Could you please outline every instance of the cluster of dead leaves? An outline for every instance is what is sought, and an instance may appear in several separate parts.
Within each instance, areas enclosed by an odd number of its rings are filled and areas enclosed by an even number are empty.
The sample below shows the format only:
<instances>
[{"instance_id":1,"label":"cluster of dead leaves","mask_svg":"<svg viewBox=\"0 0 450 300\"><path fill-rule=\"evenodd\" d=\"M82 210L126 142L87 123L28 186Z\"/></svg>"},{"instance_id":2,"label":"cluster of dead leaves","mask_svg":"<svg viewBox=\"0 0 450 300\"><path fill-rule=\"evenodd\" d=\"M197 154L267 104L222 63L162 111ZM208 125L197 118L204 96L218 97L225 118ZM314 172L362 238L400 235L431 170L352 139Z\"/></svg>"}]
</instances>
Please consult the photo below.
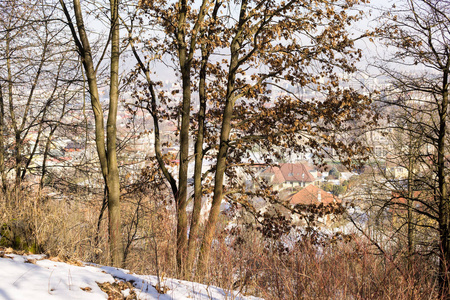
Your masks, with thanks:
<instances>
[{"instance_id":1,"label":"cluster of dead leaves","mask_svg":"<svg viewBox=\"0 0 450 300\"><path fill-rule=\"evenodd\" d=\"M103 292L107 293L108 297L108 300L137 300L137 296L134 290L134 288L132 282L117 281L113 283L107 282L101 283L97 282L97 284ZM128 296L124 296L122 293L123 290L127 290L129 288L130 292Z\"/></svg>"}]
</instances>

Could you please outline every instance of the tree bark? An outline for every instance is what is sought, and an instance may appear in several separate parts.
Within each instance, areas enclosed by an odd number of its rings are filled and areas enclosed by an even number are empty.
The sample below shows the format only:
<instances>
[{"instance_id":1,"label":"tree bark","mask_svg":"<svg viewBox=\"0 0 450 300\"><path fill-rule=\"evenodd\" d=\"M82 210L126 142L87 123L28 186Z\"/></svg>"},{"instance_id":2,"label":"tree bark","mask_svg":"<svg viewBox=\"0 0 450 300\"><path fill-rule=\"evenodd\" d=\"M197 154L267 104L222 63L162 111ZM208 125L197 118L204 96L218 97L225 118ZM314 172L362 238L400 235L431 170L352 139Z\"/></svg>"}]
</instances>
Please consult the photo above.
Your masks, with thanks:
<instances>
[{"instance_id":1,"label":"tree bark","mask_svg":"<svg viewBox=\"0 0 450 300\"><path fill-rule=\"evenodd\" d=\"M108 189L109 232L112 261L113 265L118 266L123 266L123 248L121 234L120 201L120 188L118 164L117 159L116 144L117 128L116 130L119 90L119 63L120 47L119 24L118 11L119 5L118 0L110 0L111 18L111 60L110 83L110 95L109 110L107 122L107 151L108 173L107 185Z\"/></svg>"},{"instance_id":2,"label":"tree bark","mask_svg":"<svg viewBox=\"0 0 450 300\"><path fill-rule=\"evenodd\" d=\"M118 78L119 56L119 35L118 12L118 0L110 0L111 16L111 63L110 104L107 123L107 128L106 145L105 142L105 134L103 113L99 97L97 82L97 76L93 61L89 40L86 32L80 4L80 0L73 0L77 29L76 30L63 0L59 0L61 4L77 48L80 54L88 82L90 98L95 120L95 137L97 152L103 177L107 187L109 222L109 238L111 261L114 266L119 267L123 266L123 248L121 236L120 207L120 187L116 148L116 124L118 101L118 88L119 82Z\"/></svg>"},{"instance_id":3,"label":"tree bark","mask_svg":"<svg viewBox=\"0 0 450 300\"><path fill-rule=\"evenodd\" d=\"M410 139L410 143L409 151L410 151L408 159L408 179L407 212L407 235L408 257L408 267L411 271L413 263L413 256L415 252L414 248L414 235L413 212L413 200L414 196L413 181L414 183L413 176L413 169L415 165L415 148L413 149L411 138L413 137L409 137ZM412 150L414 153L411 153Z\"/></svg>"},{"instance_id":4,"label":"tree bark","mask_svg":"<svg viewBox=\"0 0 450 300\"><path fill-rule=\"evenodd\" d=\"M199 93L199 97L200 105L198 115L198 126L197 139L195 145L195 151L194 155L195 159L194 176L194 196L193 209L190 228L188 244L188 252L186 265L187 265L188 270L192 270L196 247L200 224L200 217L202 202L202 175L203 153L204 131L205 123L206 101L206 70L209 54L205 45L202 45L202 58L200 70Z\"/></svg>"},{"instance_id":5,"label":"tree bark","mask_svg":"<svg viewBox=\"0 0 450 300\"><path fill-rule=\"evenodd\" d=\"M188 243L188 247L187 266L189 270L193 269L195 254L197 247L197 240L199 235L200 223L200 216L201 212L203 191L202 186L202 169L204 154L203 146L204 140L206 114L207 98L207 88L206 83L208 62L211 54L211 51L204 42L201 46L201 59L199 75L199 99L198 124L197 136L194 152L195 161L194 172L194 195L193 210L191 220L190 231ZM222 2L216 0L211 18L214 23L217 19L217 15ZM207 32L208 37L214 34L208 27L203 30Z\"/></svg>"},{"instance_id":6,"label":"tree bark","mask_svg":"<svg viewBox=\"0 0 450 300\"><path fill-rule=\"evenodd\" d=\"M212 204L205 230L199 254L196 275L198 278L202 278L206 273L209 261L212 241L216 228L216 226L220 211L220 207L223 197L223 185L224 181L230 132L232 127L231 122L233 115L234 104L237 98L235 91L235 86L236 76L239 65L239 53L241 46L242 32L240 29L244 26L248 0L243 0L241 5L240 12L239 28L230 45L231 55L227 84L226 99L223 115L219 145L219 151L217 155L216 170L214 184L214 191Z\"/></svg>"},{"instance_id":7,"label":"tree bark","mask_svg":"<svg viewBox=\"0 0 450 300\"><path fill-rule=\"evenodd\" d=\"M0 175L2 183L1 188L3 195L3 197L6 197L7 193L7 182L5 168L5 155L4 128L4 102L3 95L2 86L0 83Z\"/></svg>"},{"instance_id":8,"label":"tree bark","mask_svg":"<svg viewBox=\"0 0 450 300\"><path fill-rule=\"evenodd\" d=\"M447 187L445 171L445 150L447 134L446 135L447 128L446 124L448 105L448 72L444 72L442 90L442 102L440 106L439 113L438 152L437 176L438 182L439 212L439 226L441 255L440 260L440 270L439 278L441 293L446 299L450 299L450 203L449 203Z\"/></svg>"},{"instance_id":9,"label":"tree bark","mask_svg":"<svg viewBox=\"0 0 450 300\"><path fill-rule=\"evenodd\" d=\"M176 30L176 39L182 83L182 98L181 115L180 138L180 156L178 192L176 196L177 210L177 259L178 273L184 278L188 271L186 260L188 245L187 232L188 224L186 208L187 206L187 185L189 157L189 133L191 100L191 72L192 62L197 42L199 32L206 14L208 0L203 0L199 10L197 19L190 35L189 45L186 41L187 15L189 8L186 0L180 0L179 5L178 24Z\"/></svg>"}]
</instances>

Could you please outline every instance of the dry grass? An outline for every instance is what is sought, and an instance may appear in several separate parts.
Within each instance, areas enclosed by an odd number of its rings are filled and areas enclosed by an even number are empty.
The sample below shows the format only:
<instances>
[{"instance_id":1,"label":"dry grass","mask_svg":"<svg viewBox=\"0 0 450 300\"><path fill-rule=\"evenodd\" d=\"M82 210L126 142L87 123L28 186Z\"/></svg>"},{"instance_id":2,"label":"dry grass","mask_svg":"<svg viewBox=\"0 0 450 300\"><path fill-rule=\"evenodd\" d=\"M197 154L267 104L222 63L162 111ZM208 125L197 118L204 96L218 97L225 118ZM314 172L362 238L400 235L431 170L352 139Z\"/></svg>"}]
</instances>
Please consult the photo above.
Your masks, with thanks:
<instances>
[{"instance_id":1,"label":"dry grass","mask_svg":"<svg viewBox=\"0 0 450 300\"><path fill-rule=\"evenodd\" d=\"M87 261L92 260L95 248L92 242L95 231L96 211L99 211L99 205L95 205L95 201L90 202L80 201L77 199L69 197L63 200L57 200L39 196L39 194L23 190L19 198L6 201L3 197L0 202L0 209L2 213L0 221L3 227L3 246L9 246L35 253L35 252L44 253L55 257L80 259Z\"/></svg>"},{"instance_id":2,"label":"dry grass","mask_svg":"<svg viewBox=\"0 0 450 300\"><path fill-rule=\"evenodd\" d=\"M224 288L232 288L248 294L257 295L267 299L422 299L439 299L436 287L437 281L436 274L436 266L431 259L420 257L415 258L412 268L408 267L406 259L402 256L394 258L379 254L373 246L362 238L356 236L350 241L337 241L324 245L318 245L310 242L307 238L303 238L302 242L294 242L298 239L279 241L269 241L254 231L242 233L231 241L218 241L214 249L215 256L210 268L209 283L218 285Z\"/></svg>"},{"instance_id":3,"label":"dry grass","mask_svg":"<svg viewBox=\"0 0 450 300\"><path fill-rule=\"evenodd\" d=\"M316 244L307 238L284 238L282 242L266 239L255 229L244 227L232 234L224 229L227 221L224 216L214 241L210 266L204 283L216 285L229 290L238 290L242 293L260 296L267 299L439 299L436 287L436 261L431 257L416 257L411 268L403 255L379 254L374 247L363 238L355 235L351 241L337 240L332 243ZM2 246L12 246L26 251L41 252L64 259L91 261L103 264L108 264L107 228L106 213L100 227L98 244L94 244L97 228L98 215L101 205L101 197L93 197L88 201L75 197L62 200L46 199L28 191L13 202L0 201L1 219L3 230ZM140 195L128 195L123 202L123 239L131 239L125 267L137 273L160 274L167 277L176 277L175 256L175 227L174 212L170 209L171 205L158 198Z\"/></svg>"}]
</instances>

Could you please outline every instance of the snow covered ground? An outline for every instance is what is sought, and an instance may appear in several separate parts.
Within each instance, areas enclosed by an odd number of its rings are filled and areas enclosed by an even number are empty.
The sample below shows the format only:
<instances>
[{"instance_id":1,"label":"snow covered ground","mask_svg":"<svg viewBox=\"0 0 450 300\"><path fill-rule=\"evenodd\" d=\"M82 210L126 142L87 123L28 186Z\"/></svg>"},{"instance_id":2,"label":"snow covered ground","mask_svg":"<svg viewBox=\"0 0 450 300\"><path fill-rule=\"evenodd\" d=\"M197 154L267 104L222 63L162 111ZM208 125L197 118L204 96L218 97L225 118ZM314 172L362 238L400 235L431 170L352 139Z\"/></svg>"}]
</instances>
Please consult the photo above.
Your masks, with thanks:
<instances>
[{"instance_id":1,"label":"snow covered ground","mask_svg":"<svg viewBox=\"0 0 450 300\"><path fill-rule=\"evenodd\" d=\"M227 299L256 300L260 298L240 295L236 292L225 291L217 287L173 279L163 279L161 286L167 290L164 294L160 294L155 288L158 282L156 276L130 274L125 270L85 263L71 264L47 259L42 255L28 255L6 254L2 253L0 260L0 299L10 300L39 299L59 299L63 300L72 299L94 300L99 299L108 299L108 295L98 286L111 286L114 282L127 281L129 285L121 284L126 288L120 292L126 297L135 293L138 299L153 300L153 299L168 300L188 299L192 300L199 299Z\"/></svg>"}]
</instances>

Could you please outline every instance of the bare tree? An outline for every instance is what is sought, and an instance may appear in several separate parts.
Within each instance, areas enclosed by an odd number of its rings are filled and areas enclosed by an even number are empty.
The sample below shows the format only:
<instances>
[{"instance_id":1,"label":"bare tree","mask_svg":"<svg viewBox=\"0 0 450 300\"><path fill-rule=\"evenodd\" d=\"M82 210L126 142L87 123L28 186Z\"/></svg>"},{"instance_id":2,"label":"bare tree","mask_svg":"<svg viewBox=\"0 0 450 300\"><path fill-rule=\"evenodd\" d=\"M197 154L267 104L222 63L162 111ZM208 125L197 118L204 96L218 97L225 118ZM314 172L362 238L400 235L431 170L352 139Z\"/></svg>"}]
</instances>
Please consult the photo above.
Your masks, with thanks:
<instances>
[{"instance_id":1,"label":"bare tree","mask_svg":"<svg viewBox=\"0 0 450 300\"><path fill-rule=\"evenodd\" d=\"M413 155L409 161L409 171L407 192L408 206L413 201L420 203L420 209L413 209L430 220L429 230L436 230L439 240L437 248L439 260L439 282L440 292L443 299L449 299L450 279L449 275L450 259L450 203L448 189L448 172L447 168L448 144L448 84L450 68L450 50L449 45L450 31L450 23L448 5L448 1L408 0L384 14L384 22L380 28L382 37L392 54L380 67L391 80L392 84L391 93L398 96L388 98L387 102L402 111L407 117L403 118L403 132L410 136L412 141L422 140L425 145L417 155ZM421 181L422 198L417 197L413 197L413 182ZM410 172L419 170L421 166L425 166L426 171L418 171L416 175ZM423 198L424 190L429 190L430 196ZM411 180L419 174L422 179ZM413 154L408 151L405 155ZM408 247L412 248L412 241Z\"/></svg>"},{"instance_id":2,"label":"bare tree","mask_svg":"<svg viewBox=\"0 0 450 300\"><path fill-rule=\"evenodd\" d=\"M111 258L113 266L121 266L123 263L123 248L121 234L120 207L120 191L119 174L116 147L116 125L118 105L119 89L119 57L120 53L119 42L119 23L118 14L119 4L118 0L111 0L110 5L109 34L103 54L106 52L106 47L111 44L110 59L110 78L109 105L108 116L106 126L106 143L105 140L105 129L104 124L103 109L100 101L98 87L98 70L103 58L102 54L96 66L94 63L94 57L85 25L83 17L82 7L79 0L72 1L74 11L75 23L64 0L59 0L60 4L63 10L74 41L85 71L89 87L89 93L92 107L95 119L95 138L98 155L102 173L107 191L109 219L109 229Z\"/></svg>"},{"instance_id":3,"label":"bare tree","mask_svg":"<svg viewBox=\"0 0 450 300\"><path fill-rule=\"evenodd\" d=\"M3 17L0 24L2 39L1 47L3 56L1 60L2 70L0 74L1 98L1 141L0 154L1 158L0 169L2 181L2 190L7 195L14 191L17 197L22 183L30 172L36 174L36 160L42 153L43 144L51 144L52 134L47 133L55 131L61 124L61 120L67 113L66 104L73 100L76 93L76 80L79 75L78 70L78 61L70 58L63 30L55 24L56 13L55 6L49 5L44 1L16 1L2 7ZM44 154L42 164L45 165L48 156ZM55 115L59 115L59 119L52 119ZM7 179L12 179L14 184L9 183Z\"/></svg>"}]
</instances>

